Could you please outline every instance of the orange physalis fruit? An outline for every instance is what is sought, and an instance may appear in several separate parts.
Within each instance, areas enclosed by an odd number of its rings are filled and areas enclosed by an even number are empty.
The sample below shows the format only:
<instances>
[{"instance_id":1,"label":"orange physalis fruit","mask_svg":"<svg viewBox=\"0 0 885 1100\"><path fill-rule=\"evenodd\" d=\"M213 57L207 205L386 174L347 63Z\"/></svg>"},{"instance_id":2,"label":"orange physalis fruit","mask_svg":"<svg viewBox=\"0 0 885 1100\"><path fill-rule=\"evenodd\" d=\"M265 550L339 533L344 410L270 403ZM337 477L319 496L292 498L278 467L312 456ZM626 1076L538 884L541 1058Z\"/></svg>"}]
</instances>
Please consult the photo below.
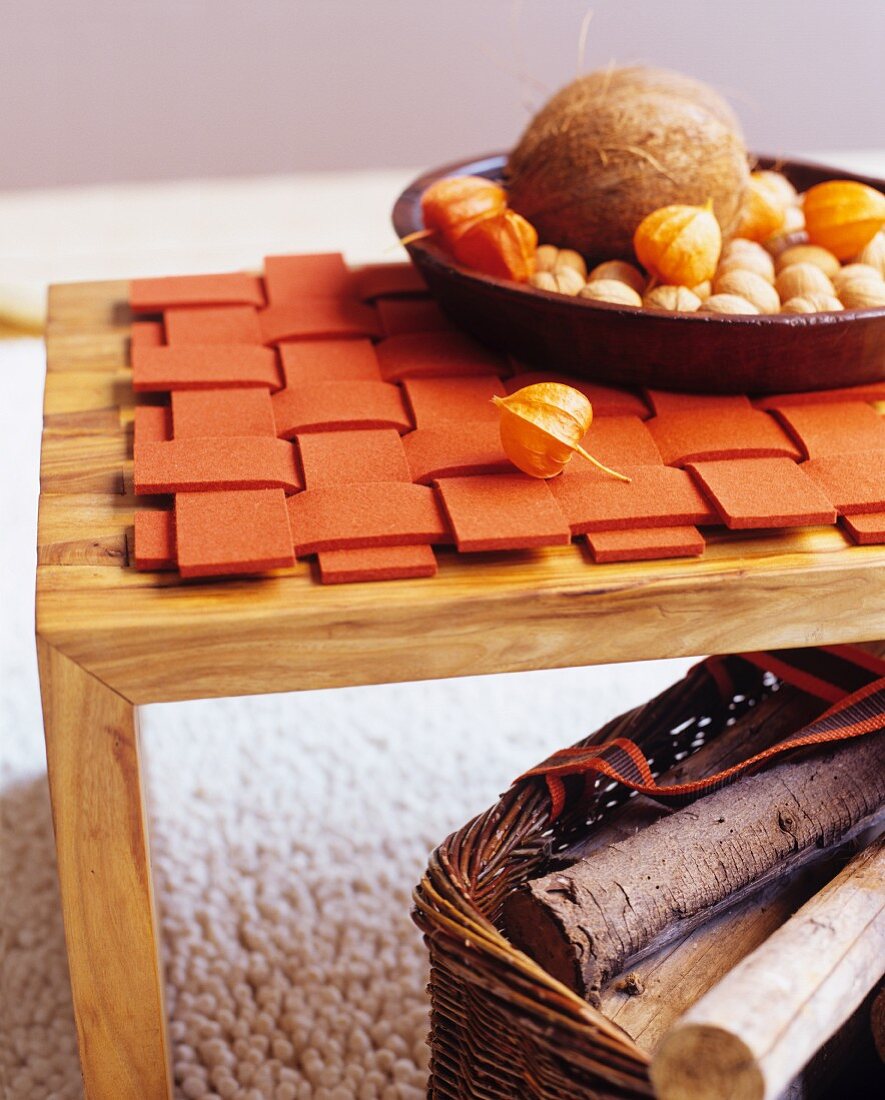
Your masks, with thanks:
<instances>
[{"instance_id":1,"label":"orange physalis fruit","mask_svg":"<svg viewBox=\"0 0 885 1100\"><path fill-rule=\"evenodd\" d=\"M850 259L870 242L885 225L885 194L860 182L844 180L830 180L812 187L804 196L804 209L807 233L811 242L829 250L840 260Z\"/></svg>"},{"instance_id":2,"label":"orange physalis fruit","mask_svg":"<svg viewBox=\"0 0 885 1100\"><path fill-rule=\"evenodd\" d=\"M703 207L679 204L665 206L654 211L643 219L634 234L634 247L638 260L658 281L673 285L694 286L711 278L715 272L722 246L721 230L712 208L712 201L708 201Z\"/></svg>"},{"instance_id":3,"label":"orange physalis fruit","mask_svg":"<svg viewBox=\"0 0 885 1100\"><path fill-rule=\"evenodd\" d=\"M620 480L629 481L627 477L604 466L585 451L580 444L591 425L593 413L591 403L583 393L565 384L550 382L527 386L504 398L491 398L500 411L500 435L505 452L516 467L530 476L547 479L559 474L576 452L604 472Z\"/></svg>"},{"instance_id":4,"label":"orange physalis fruit","mask_svg":"<svg viewBox=\"0 0 885 1100\"><path fill-rule=\"evenodd\" d=\"M505 209L502 213L479 221L459 236L453 244L453 253L458 262L487 275L524 282L534 273L537 242L537 233L528 221L510 209Z\"/></svg>"},{"instance_id":5,"label":"orange physalis fruit","mask_svg":"<svg viewBox=\"0 0 885 1100\"><path fill-rule=\"evenodd\" d=\"M783 228L789 204L784 200L784 196L763 172L753 172L750 178L749 185L745 194L739 222L735 232L736 236L758 242L766 241Z\"/></svg>"},{"instance_id":6,"label":"orange physalis fruit","mask_svg":"<svg viewBox=\"0 0 885 1100\"><path fill-rule=\"evenodd\" d=\"M460 235L482 220L503 213L507 204L506 192L500 186L485 178L473 176L443 178L431 185L422 196L422 213L426 230L438 232L450 248Z\"/></svg>"}]
</instances>

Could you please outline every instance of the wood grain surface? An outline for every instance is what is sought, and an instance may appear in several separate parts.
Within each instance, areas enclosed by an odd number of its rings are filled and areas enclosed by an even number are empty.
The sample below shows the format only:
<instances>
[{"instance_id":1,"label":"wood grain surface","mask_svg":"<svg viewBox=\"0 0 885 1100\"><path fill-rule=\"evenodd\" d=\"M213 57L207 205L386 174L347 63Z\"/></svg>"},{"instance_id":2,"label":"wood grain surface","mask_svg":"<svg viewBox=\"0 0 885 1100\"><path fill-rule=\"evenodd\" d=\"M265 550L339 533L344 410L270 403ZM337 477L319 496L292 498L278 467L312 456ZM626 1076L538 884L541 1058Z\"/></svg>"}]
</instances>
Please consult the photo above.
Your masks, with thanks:
<instances>
[{"instance_id":1,"label":"wood grain surface","mask_svg":"<svg viewBox=\"0 0 885 1100\"><path fill-rule=\"evenodd\" d=\"M42 640L38 645L48 767L62 906L81 1062L87 1100L164 1100L172 1095L159 952L140 769L138 735L133 706Z\"/></svg>"},{"instance_id":2,"label":"wood grain surface","mask_svg":"<svg viewBox=\"0 0 885 1100\"><path fill-rule=\"evenodd\" d=\"M39 535L38 632L133 703L395 681L759 648L871 639L885 635L885 547L855 547L834 527L763 533L713 532L702 560L595 565L581 545L521 553L461 555L443 549L436 578L322 587L308 562L261 577L187 584L174 575L135 572L124 547L136 508L157 503L127 495L131 486L131 427L133 396L128 383L128 286L124 281L56 286L51 292Z\"/></svg>"}]
</instances>

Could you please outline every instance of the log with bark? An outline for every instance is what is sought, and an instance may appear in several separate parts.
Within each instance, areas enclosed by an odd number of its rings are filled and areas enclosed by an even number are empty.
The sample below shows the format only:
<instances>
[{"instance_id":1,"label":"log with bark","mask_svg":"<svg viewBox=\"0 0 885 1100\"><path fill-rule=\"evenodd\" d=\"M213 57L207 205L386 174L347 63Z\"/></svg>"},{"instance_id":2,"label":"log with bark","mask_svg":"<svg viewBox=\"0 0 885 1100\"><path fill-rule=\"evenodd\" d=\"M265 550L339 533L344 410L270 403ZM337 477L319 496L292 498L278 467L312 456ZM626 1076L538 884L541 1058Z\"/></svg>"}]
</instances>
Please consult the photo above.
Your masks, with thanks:
<instances>
[{"instance_id":1,"label":"log with bark","mask_svg":"<svg viewBox=\"0 0 885 1100\"><path fill-rule=\"evenodd\" d=\"M650 1074L657 1095L663 1100L775 1100L801 1068L861 1004L885 968L885 839L881 838L855 857L832 881L693 1006L664 1037L653 1058Z\"/></svg>"},{"instance_id":2,"label":"log with bark","mask_svg":"<svg viewBox=\"0 0 885 1100\"><path fill-rule=\"evenodd\" d=\"M826 708L826 703L786 684L782 684L778 691L767 696L710 740L666 771L658 781L663 785L684 784L717 773L781 742L820 716ZM592 829L554 857L557 865L569 865L597 850L633 834L673 812L672 808L649 796L636 794L610 812Z\"/></svg>"},{"instance_id":3,"label":"log with bark","mask_svg":"<svg viewBox=\"0 0 885 1100\"><path fill-rule=\"evenodd\" d=\"M595 1002L603 985L626 966L688 932L727 907L882 821L885 816L885 734L877 733L824 750L807 751L709 795L566 868L529 883L505 901L504 924L512 942L536 959L549 973Z\"/></svg>"}]
</instances>

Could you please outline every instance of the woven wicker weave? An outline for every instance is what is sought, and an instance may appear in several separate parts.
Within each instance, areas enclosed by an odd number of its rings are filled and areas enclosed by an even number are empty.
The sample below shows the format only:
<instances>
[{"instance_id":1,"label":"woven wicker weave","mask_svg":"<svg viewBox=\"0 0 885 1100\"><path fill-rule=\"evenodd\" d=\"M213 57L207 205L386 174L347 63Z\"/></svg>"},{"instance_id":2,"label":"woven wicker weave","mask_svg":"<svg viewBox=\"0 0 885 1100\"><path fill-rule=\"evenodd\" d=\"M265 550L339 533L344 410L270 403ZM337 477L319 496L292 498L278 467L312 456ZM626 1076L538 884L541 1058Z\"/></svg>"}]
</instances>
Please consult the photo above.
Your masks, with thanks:
<instances>
[{"instance_id":1,"label":"woven wicker weave","mask_svg":"<svg viewBox=\"0 0 885 1100\"><path fill-rule=\"evenodd\" d=\"M602 1100L653 1096L647 1073L647 1056L622 1029L512 946L500 931L503 898L526 881L555 869L558 854L580 839L629 795L625 789L598 780L589 801L583 783L570 790L565 812L549 827L549 798L541 783L524 783L511 788L496 804L455 833L433 852L426 874L415 892L414 920L425 934L431 961L431 1071L429 1094L435 1098L525 1098ZM723 658L722 663L734 686L731 698L725 698L705 663L695 666L686 677L648 703L617 718L581 742L581 746L620 736L632 738L644 751L658 775L717 734L778 685L776 679L738 658Z\"/></svg>"}]
</instances>

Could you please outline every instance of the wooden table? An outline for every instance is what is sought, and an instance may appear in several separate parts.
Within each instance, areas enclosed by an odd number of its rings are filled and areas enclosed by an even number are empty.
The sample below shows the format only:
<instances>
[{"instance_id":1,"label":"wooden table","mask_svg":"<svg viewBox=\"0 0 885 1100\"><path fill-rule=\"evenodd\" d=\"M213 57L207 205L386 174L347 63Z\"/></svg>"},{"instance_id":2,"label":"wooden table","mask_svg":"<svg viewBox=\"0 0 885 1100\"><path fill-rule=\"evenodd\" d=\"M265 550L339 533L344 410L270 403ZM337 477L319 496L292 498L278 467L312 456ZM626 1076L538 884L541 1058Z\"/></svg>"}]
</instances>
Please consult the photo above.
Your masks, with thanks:
<instances>
[{"instance_id":1,"label":"wooden table","mask_svg":"<svg viewBox=\"0 0 885 1100\"><path fill-rule=\"evenodd\" d=\"M47 750L64 918L83 1073L89 1100L156 1100L172 1096L159 950L142 788L136 706L152 702L445 677L773 647L870 640L885 636L885 547L852 547L836 526L781 534L715 534L701 560L594 566L578 545L529 553L463 556L441 550L437 578L323 587L305 562L262 578L186 584L175 575L137 573L128 563L127 539L138 503L131 492L131 428L133 397L129 377L127 283L108 282L63 285L51 289L38 540L37 631Z\"/></svg>"}]
</instances>

